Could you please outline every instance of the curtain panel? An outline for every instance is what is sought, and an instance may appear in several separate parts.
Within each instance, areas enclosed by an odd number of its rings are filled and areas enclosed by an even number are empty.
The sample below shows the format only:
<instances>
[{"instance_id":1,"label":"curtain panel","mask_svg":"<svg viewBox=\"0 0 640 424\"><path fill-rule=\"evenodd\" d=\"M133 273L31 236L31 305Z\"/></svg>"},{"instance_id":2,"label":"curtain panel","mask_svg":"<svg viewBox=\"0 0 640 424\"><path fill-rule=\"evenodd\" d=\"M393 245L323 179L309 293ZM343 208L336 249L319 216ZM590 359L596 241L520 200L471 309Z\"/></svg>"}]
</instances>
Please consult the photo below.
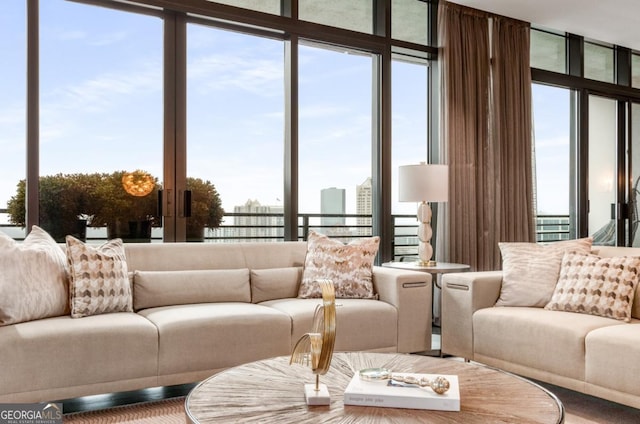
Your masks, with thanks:
<instances>
[{"instance_id":1,"label":"curtain panel","mask_svg":"<svg viewBox=\"0 0 640 424\"><path fill-rule=\"evenodd\" d=\"M444 153L440 162L449 164L449 202L441 211L439 222L442 236L440 253L449 261L469 264L475 270L500 269L501 261L498 243L502 241L535 241L535 227L533 209L532 163L531 84L529 60L529 24L494 15L443 1L439 4L438 17L440 47L439 60L441 75L441 128L440 151Z\"/></svg>"}]
</instances>

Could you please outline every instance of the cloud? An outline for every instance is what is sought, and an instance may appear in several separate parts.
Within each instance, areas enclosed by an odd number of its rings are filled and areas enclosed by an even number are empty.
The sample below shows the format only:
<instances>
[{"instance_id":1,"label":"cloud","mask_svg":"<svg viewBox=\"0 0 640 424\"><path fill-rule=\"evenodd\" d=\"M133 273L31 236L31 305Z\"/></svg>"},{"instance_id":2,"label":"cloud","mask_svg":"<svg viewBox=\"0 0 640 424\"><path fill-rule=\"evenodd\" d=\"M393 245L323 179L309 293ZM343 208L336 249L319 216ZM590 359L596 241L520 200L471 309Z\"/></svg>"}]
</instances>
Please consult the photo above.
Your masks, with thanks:
<instances>
[{"instance_id":1,"label":"cloud","mask_svg":"<svg viewBox=\"0 0 640 424\"><path fill-rule=\"evenodd\" d=\"M535 140L535 149L557 148L562 147L569 146L570 139L569 135L560 135L560 136L540 138Z\"/></svg>"},{"instance_id":2,"label":"cloud","mask_svg":"<svg viewBox=\"0 0 640 424\"><path fill-rule=\"evenodd\" d=\"M162 80L162 66L149 63L139 66L102 73L89 78L65 85L59 85L41 94L41 122L40 137L42 144L64 139L69 142L80 137L86 139L89 133L93 138L100 133L109 120L119 116L123 116L137 106L149 104L156 98L160 99L163 87ZM132 125L136 116L129 115L128 125ZM140 110L135 112L144 115L146 111ZM121 128L113 128L117 133Z\"/></svg>"},{"instance_id":3,"label":"cloud","mask_svg":"<svg viewBox=\"0 0 640 424\"><path fill-rule=\"evenodd\" d=\"M127 97L143 92L162 91L162 67L157 65L146 65L138 69L128 70L124 69L117 72L104 73L88 79L56 88L49 92L43 94L43 109L47 112L53 113L57 110L72 110L82 112L100 113L111 107L120 106Z\"/></svg>"},{"instance_id":4,"label":"cloud","mask_svg":"<svg viewBox=\"0 0 640 424\"><path fill-rule=\"evenodd\" d=\"M349 111L344 107L331 105L315 104L316 105L306 106L302 105L299 109L299 119L310 119L323 118L335 116L341 116L345 115Z\"/></svg>"},{"instance_id":5,"label":"cloud","mask_svg":"<svg viewBox=\"0 0 640 424\"><path fill-rule=\"evenodd\" d=\"M0 109L0 124L4 129L15 126L19 125L24 126L25 119L26 115L26 107L25 102L22 100L9 105L6 108Z\"/></svg>"},{"instance_id":6,"label":"cloud","mask_svg":"<svg viewBox=\"0 0 640 424\"><path fill-rule=\"evenodd\" d=\"M105 34L98 38L88 41L87 44L91 46L105 46L115 44L127 40L128 36L128 32L123 31L116 32Z\"/></svg>"},{"instance_id":7,"label":"cloud","mask_svg":"<svg viewBox=\"0 0 640 424\"><path fill-rule=\"evenodd\" d=\"M188 63L188 78L197 88L200 93L207 93L215 91L232 90L247 91L257 95L264 96L281 95L284 76L282 60L253 59L249 60L234 55L218 54L199 57Z\"/></svg>"},{"instance_id":8,"label":"cloud","mask_svg":"<svg viewBox=\"0 0 640 424\"><path fill-rule=\"evenodd\" d=\"M84 31L80 30L64 30L59 32L58 32L55 38L65 41L86 39L88 34Z\"/></svg>"},{"instance_id":9,"label":"cloud","mask_svg":"<svg viewBox=\"0 0 640 424\"><path fill-rule=\"evenodd\" d=\"M69 41L82 41L87 45L95 47L98 46L107 46L125 41L129 38L129 32L123 30L97 34L89 33L86 31L78 29L71 30L63 29L56 29L51 38L66 42Z\"/></svg>"}]
</instances>

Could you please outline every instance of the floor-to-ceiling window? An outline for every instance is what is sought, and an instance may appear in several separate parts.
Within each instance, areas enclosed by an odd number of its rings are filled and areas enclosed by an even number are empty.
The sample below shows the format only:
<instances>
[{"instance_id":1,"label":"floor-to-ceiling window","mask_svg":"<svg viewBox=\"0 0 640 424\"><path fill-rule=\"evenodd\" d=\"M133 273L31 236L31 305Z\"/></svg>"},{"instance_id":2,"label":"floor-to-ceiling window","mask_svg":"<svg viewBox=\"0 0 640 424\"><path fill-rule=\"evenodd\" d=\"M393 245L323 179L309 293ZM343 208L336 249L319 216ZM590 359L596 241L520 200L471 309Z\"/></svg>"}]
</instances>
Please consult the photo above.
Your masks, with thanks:
<instances>
[{"instance_id":1,"label":"floor-to-ceiling window","mask_svg":"<svg viewBox=\"0 0 640 424\"><path fill-rule=\"evenodd\" d=\"M192 215L187 221L187 238L195 238L192 229L203 231L194 221L205 224L206 230L201 236L236 240L273 241L283 238L284 87L284 47L282 41L224 30L205 25L189 24L187 35L187 176L187 188L192 190ZM225 229L208 230L215 222L215 206L201 198L195 198L204 194L194 189L206 183L217 192L223 212L239 215L224 217Z\"/></svg>"},{"instance_id":2,"label":"floor-to-ceiling window","mask_svg":"<svg viewBox=\"0 0 640 424\"><path fill-rule=\"evenodd\" d=\"M399 260L407 256L417 256L416 212L418 205L414 203L398 202L398 170L400 166L416 164L428 161L427 141L428 137L428 92L429 68L426 61L399 56L392 62L392 85L394 95L392 101L392 211L395 218L394 259Z\"/></svg>"},{"instance_id":3,"label":"floor-to-ceiling window","mask_svg":"<svg viewBox=\"0 0 640 424\"><path fill-rule=\"evenodd\" d=\"M195 5L175 0L132 2L106 0L42 1L15 0L23 17L5 14L12 24L1 29L23 39L7 48L11 72L23 77L2 82L11 88L28 86L39 94L39 115L31 113L31 122L40 132L32 137L17 132L13 144L20 147L11 163L25 164L26 146L36 153L22 169L13 166L7 201L26 177L41 183L39 193L31 183L21 187L33 212L40 205L41 216L27 214L27 221L81 236L82 221L89 221L86 237L95 243L111 236L105 210L113 215L137 203L128 200L148 198L135 217L119 219L124 230L136 228L139 216L152 218L154 240L180 241L201 214L198 193L209 192L215 200L204 205L215 215L204 213L205 228L221 227L203 234L207 241L293 239L304 238L309 228L341 228L332 234L344 239L375 234L393 234L393 213L411 205L393 205L395 169L406 161L439 160L425 155L433 132L429 80L429 61L436 58L437 49L430 46L435 5L417 0L393 0L390 9L378 2L323 2L320 14L317 3L305 1L220 0ZM40 33L40 53L24 54L25 20ZM390 260L392 237L382 239L381 260ZM24 80L25 62L39 77L40 85ZM239 218L240 214L278 215L261 221ZM240 231L235 227L275 227L272 232ZM412 58L411 63L391 65L396 53ZM30 128L23 109L16 128ZM107 202L91 202L86 193L99 194ZM34 17L26 19L26 5L36 6ZM3 97L0 106L15 109L13 101ZM79 193L65 189L68 178ZM398 100L392 121L391 99ZM55 216L45 213L51 206L58 209ZM15 101L27 103L23 92Z\"/></svg>"},{"instance_id":4,"label":"floor-to-ceiling window","mask_svg":"<svg viewBox=\"0 0 640 424\"><path fill-rule=\"evenodd\" d=\"M589 95L589 134L588 197L589 201L588 218L589 235L594 238L594 244L601 245L615 245L617 229L615 215L612 209L617 202L617 155L618 151L617 122L617 100L599 96Z\"/></svg>"},{"instance_id":5,"label":"floor-to-ceiling window","mask_svg":"<svg viewBox=\"0 0 640 424\"><path fill-rule=\"evenodd\" d=\"M623 47L610 45L596 40L585 40L582 36L532 28L531 59L534 101L534 123L536 134L536 201L538 209L538 239L548 241L561 239L545 232L552 232L551 221L546 218L551 200L555 197L554 204L568 209L569 219L568 234L570 238L592 236L596 245L629 245L635 243L637 224L636 188L638 139L637 134L640 130L635 106L640 100L637 54ZM561 168L547 157L552 153L564 164ZM553 133L562 134L563 146L558 145ZM547 145L554 140L553 144L561 150L551 149Z\"/></svg>"},{"instance_id":6,"label":"floor-to-ceiling window","mask_svg":"<svg viewBox=\"0 0 640 424\"><path fill-rule=\"evenodd\" d=\"M0 122L0 154L2 161L0 168L0 228L11 236L19 239L25 237L24 220L25 210L24 201L13 209L11 215L6 210L8 201L17 195L18 182L25 179L26 135L26 20L26 2L12 1L3 5L3 11L0 15L0 52L2 52L4 65L0 67ZM20 221L17 226L11 225L12 218Z\"/></svg>"},{"instance_id":7,"label":"floor-to-ceiling window","mask_svg":"<svg viewBox=\"0 0 640 424\"><path fill-rule=\"evenodd\" d=\"M574 96L569 89L540 84L533 84L532 91L533 107L535 163L534 167L535 195L535 202L537 221L537 241L556 241L575 237L575 214L571 213L575 204L575 190L572 190L572 181L576 178L572 174L577 160L572 153L575 149L575 141L572 137L572 104Z\"/></svg>"},{"instance_id":8,"label":"floor-to-ceiling window","mask_svg":"<svg viewBox=\"0 0 640 424\"><path fill-rule=\"evenodd\" d=\"M326 234L348 238L354 235L371 234L370 230L357 227L357 217L345 217L359 213L357 193L364 193L357 188L371 178L372 124L372 58L369 54L315 45L301 45L299 59L299 153L299 210L304 215L324 215L309 218L309 227L305 228L303 223L299 236L305 237L304 232L311 228Z\"/></svg>"},{"instance_id":9,"label":"floor-to-ceiling window","mask_svg":"<svg viewBox=\"0 0 640 424\"><path fill-rule=\"evenodd\" d=\"M629 188L629 230L629 238L627 241L627 245L635 247L640 247L640 232L638 231L640 222L640 103L633 102L631 106L631 128L633 129L631 133L631 147L630 152L631 160L630 175L628 180Z\"/></svg>"},{"instance_id":10,"label":"floor-to-ceiling window","mask_svg":"<svg viewBox=\"0 0 640 424\"><path fill-rule=\"evenodd\" d=\"M157 191L130 194L123 183L124 174L137 172L149 174L150 178L162 181L162 131L163 127L162 52L162 20L157 17L92 6L61 0L40 1L40 222L44 228L62 238L67 234L82 236L82 221L87 220L90 226L86 237L104 239L107 226L113 237L148 239L152 227L160 227L162 223L156 214ZM161 238L161 231L156 229L156 236Z\"/></svg>"}]
</instances>

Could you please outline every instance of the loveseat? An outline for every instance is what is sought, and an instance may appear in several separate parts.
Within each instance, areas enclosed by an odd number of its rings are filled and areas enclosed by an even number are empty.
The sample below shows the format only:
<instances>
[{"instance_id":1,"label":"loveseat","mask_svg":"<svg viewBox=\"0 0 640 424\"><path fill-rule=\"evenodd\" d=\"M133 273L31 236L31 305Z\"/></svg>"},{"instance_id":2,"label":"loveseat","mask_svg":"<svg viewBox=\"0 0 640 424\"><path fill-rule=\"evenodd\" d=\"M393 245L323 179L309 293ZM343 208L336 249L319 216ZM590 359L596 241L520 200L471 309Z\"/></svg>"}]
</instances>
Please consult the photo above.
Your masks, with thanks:
<instances>
[{"instance_id":1,"label":"loveseat","mask_svg":"<svg viewBox=\"0 0 640 424\"><path fill-rule=\"evenodd\" d=\"M297 297L307 249L307 242L276 242L223 244L189 243L125 244L126 262L132 286L133 312L110 312L73 319L67 311L57 316L0 326L0 402L27 402L50 401L88 395L196 382L226 368L251 361L288 354L299 337L311 329L312 316L319 299ZM428 274L377 267L373 267L373 284L377 299L337 299L337 328L336 351L415 352L429 350L431 342L431 280Z\"/></svg>"},{"instance_id":2,"label":"loveseat","mask_svg":"<svg viewBox=\"0 0 640 424\"><path fill-rule=\"evenodd\" d=\"M562 306L553 310L540 306L495 306L501 295L504 271L488 271L444 275L442 283L442 353L482 363L527 377L630 406L640 409L640 297L636 274L635 295L631 304L629 321L590 314L593 310L580 307L573 312L564 311ZM624 256L640 257L640 248L592 246L591 254L603 259L593 259L602 263ZM529 282L534 283L530 275Z\"/></svg>"}]
</instances>

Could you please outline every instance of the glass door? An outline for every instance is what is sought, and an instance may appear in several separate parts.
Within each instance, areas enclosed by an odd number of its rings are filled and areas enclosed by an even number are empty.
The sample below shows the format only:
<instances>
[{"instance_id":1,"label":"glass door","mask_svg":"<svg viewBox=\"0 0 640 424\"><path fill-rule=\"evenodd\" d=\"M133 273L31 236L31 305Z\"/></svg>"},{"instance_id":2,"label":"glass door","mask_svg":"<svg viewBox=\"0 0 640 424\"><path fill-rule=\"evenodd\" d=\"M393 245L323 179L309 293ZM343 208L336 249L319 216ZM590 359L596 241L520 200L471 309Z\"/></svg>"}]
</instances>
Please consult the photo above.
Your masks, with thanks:
<instances>
[{"instance_id":1,"label":"glass door","mask_svg":"<svg viewBox=\"0 0 640 424\"><path fill-rule=\"evenodd\" d=\"M163 74L163 22L160 17L60 0L40 1L40 46L39 211L39 224L61 243L67 234L94 243L101 243L107 238L119 238L129 242L163 241L163 224L157 213L157 198L163 171ZM17 198L22 198L26 186L21 182Z\"/></svg>"},{"instance_id":2,"label":"glass door","mask_svg":"<svg viewBox=\"0 0 640 424\"><path fill-rule=\"evenodd\" d=\"M617 245L617 182L617 157L618 147L617 112L617 100L589 94L588 105L589 109L588 132L589 136L588 151L588 198L589 202L588 213L588 223L589 235L593 237L595 245Z\"/></svg>"},{"instance_id":3,"label":"glass door","mask_svg":"<svg viewBox=\"0 0 640 424\"><path fill-rule=\"evenodd\" d=\"M577 92L572 89L532 83L535 149L535 165L534 170L537 241L545 243L576 238L577 231L576 189L575 191L576 147L575 115L577 98Z\"/></svg>"},{"instance_id":4,"label":"glass door","mask_svg":"<svg viewBox=\"0 0 640 424\"><path fill-rule=\"evenodd\" d=\"M190 193L191 209L186 219L186 241L200 241L268 242L284 240L284 138L285 118L284 45L282 40L269 38L217 28L209 21L200 20L187 24L187 169L186 188Z\"/></svg>"},{"instance_id":5,"label":"glass door","mask_svg":"<svg viewBox=\"0 0 640 424\"><path fill-rule=\"evenodd\" d=\"M629 155L631 162L629 168L630 178L628 179L629 189L628 212L629 216L628 225L628 237L626 245L636 247L640 247L640 235L638 231L638 224L640 221L639 205L640 199L640 107L640 103L631 103L631 113L630 144Z\"/></svg>"},{"instance_id":6,"label":"glass door","mask_svg":"<svg viewBox=\"0 0 640 424\"><path fill-rule=\"evenodd\" d=\"M370 54L307 42L300 46L299 53L299 209L303 216L299 237L305 239L311 229L347 242L353 238L371 234L371 230L357 216L366 214L366 205L371 203L371 185L372 105L372 81L373 58Z\"/></svg>"},{"instance_id":7,"label":"glass door","mask_svg":"<svg viewBox=\"0 0 640 424\"><path fill-rule=\"evenodd\" d=\"M594 245L627 246L640 246L640 237L636 235L639 220L637 198L640 188L640 147L634 147L640 139L638 135L634 135L634 128L640 127L640 104L631 102L625 99L619 99L589 94L588 99L588 214L588 234L594 238Z\"/></svg>"}]
</instances>

